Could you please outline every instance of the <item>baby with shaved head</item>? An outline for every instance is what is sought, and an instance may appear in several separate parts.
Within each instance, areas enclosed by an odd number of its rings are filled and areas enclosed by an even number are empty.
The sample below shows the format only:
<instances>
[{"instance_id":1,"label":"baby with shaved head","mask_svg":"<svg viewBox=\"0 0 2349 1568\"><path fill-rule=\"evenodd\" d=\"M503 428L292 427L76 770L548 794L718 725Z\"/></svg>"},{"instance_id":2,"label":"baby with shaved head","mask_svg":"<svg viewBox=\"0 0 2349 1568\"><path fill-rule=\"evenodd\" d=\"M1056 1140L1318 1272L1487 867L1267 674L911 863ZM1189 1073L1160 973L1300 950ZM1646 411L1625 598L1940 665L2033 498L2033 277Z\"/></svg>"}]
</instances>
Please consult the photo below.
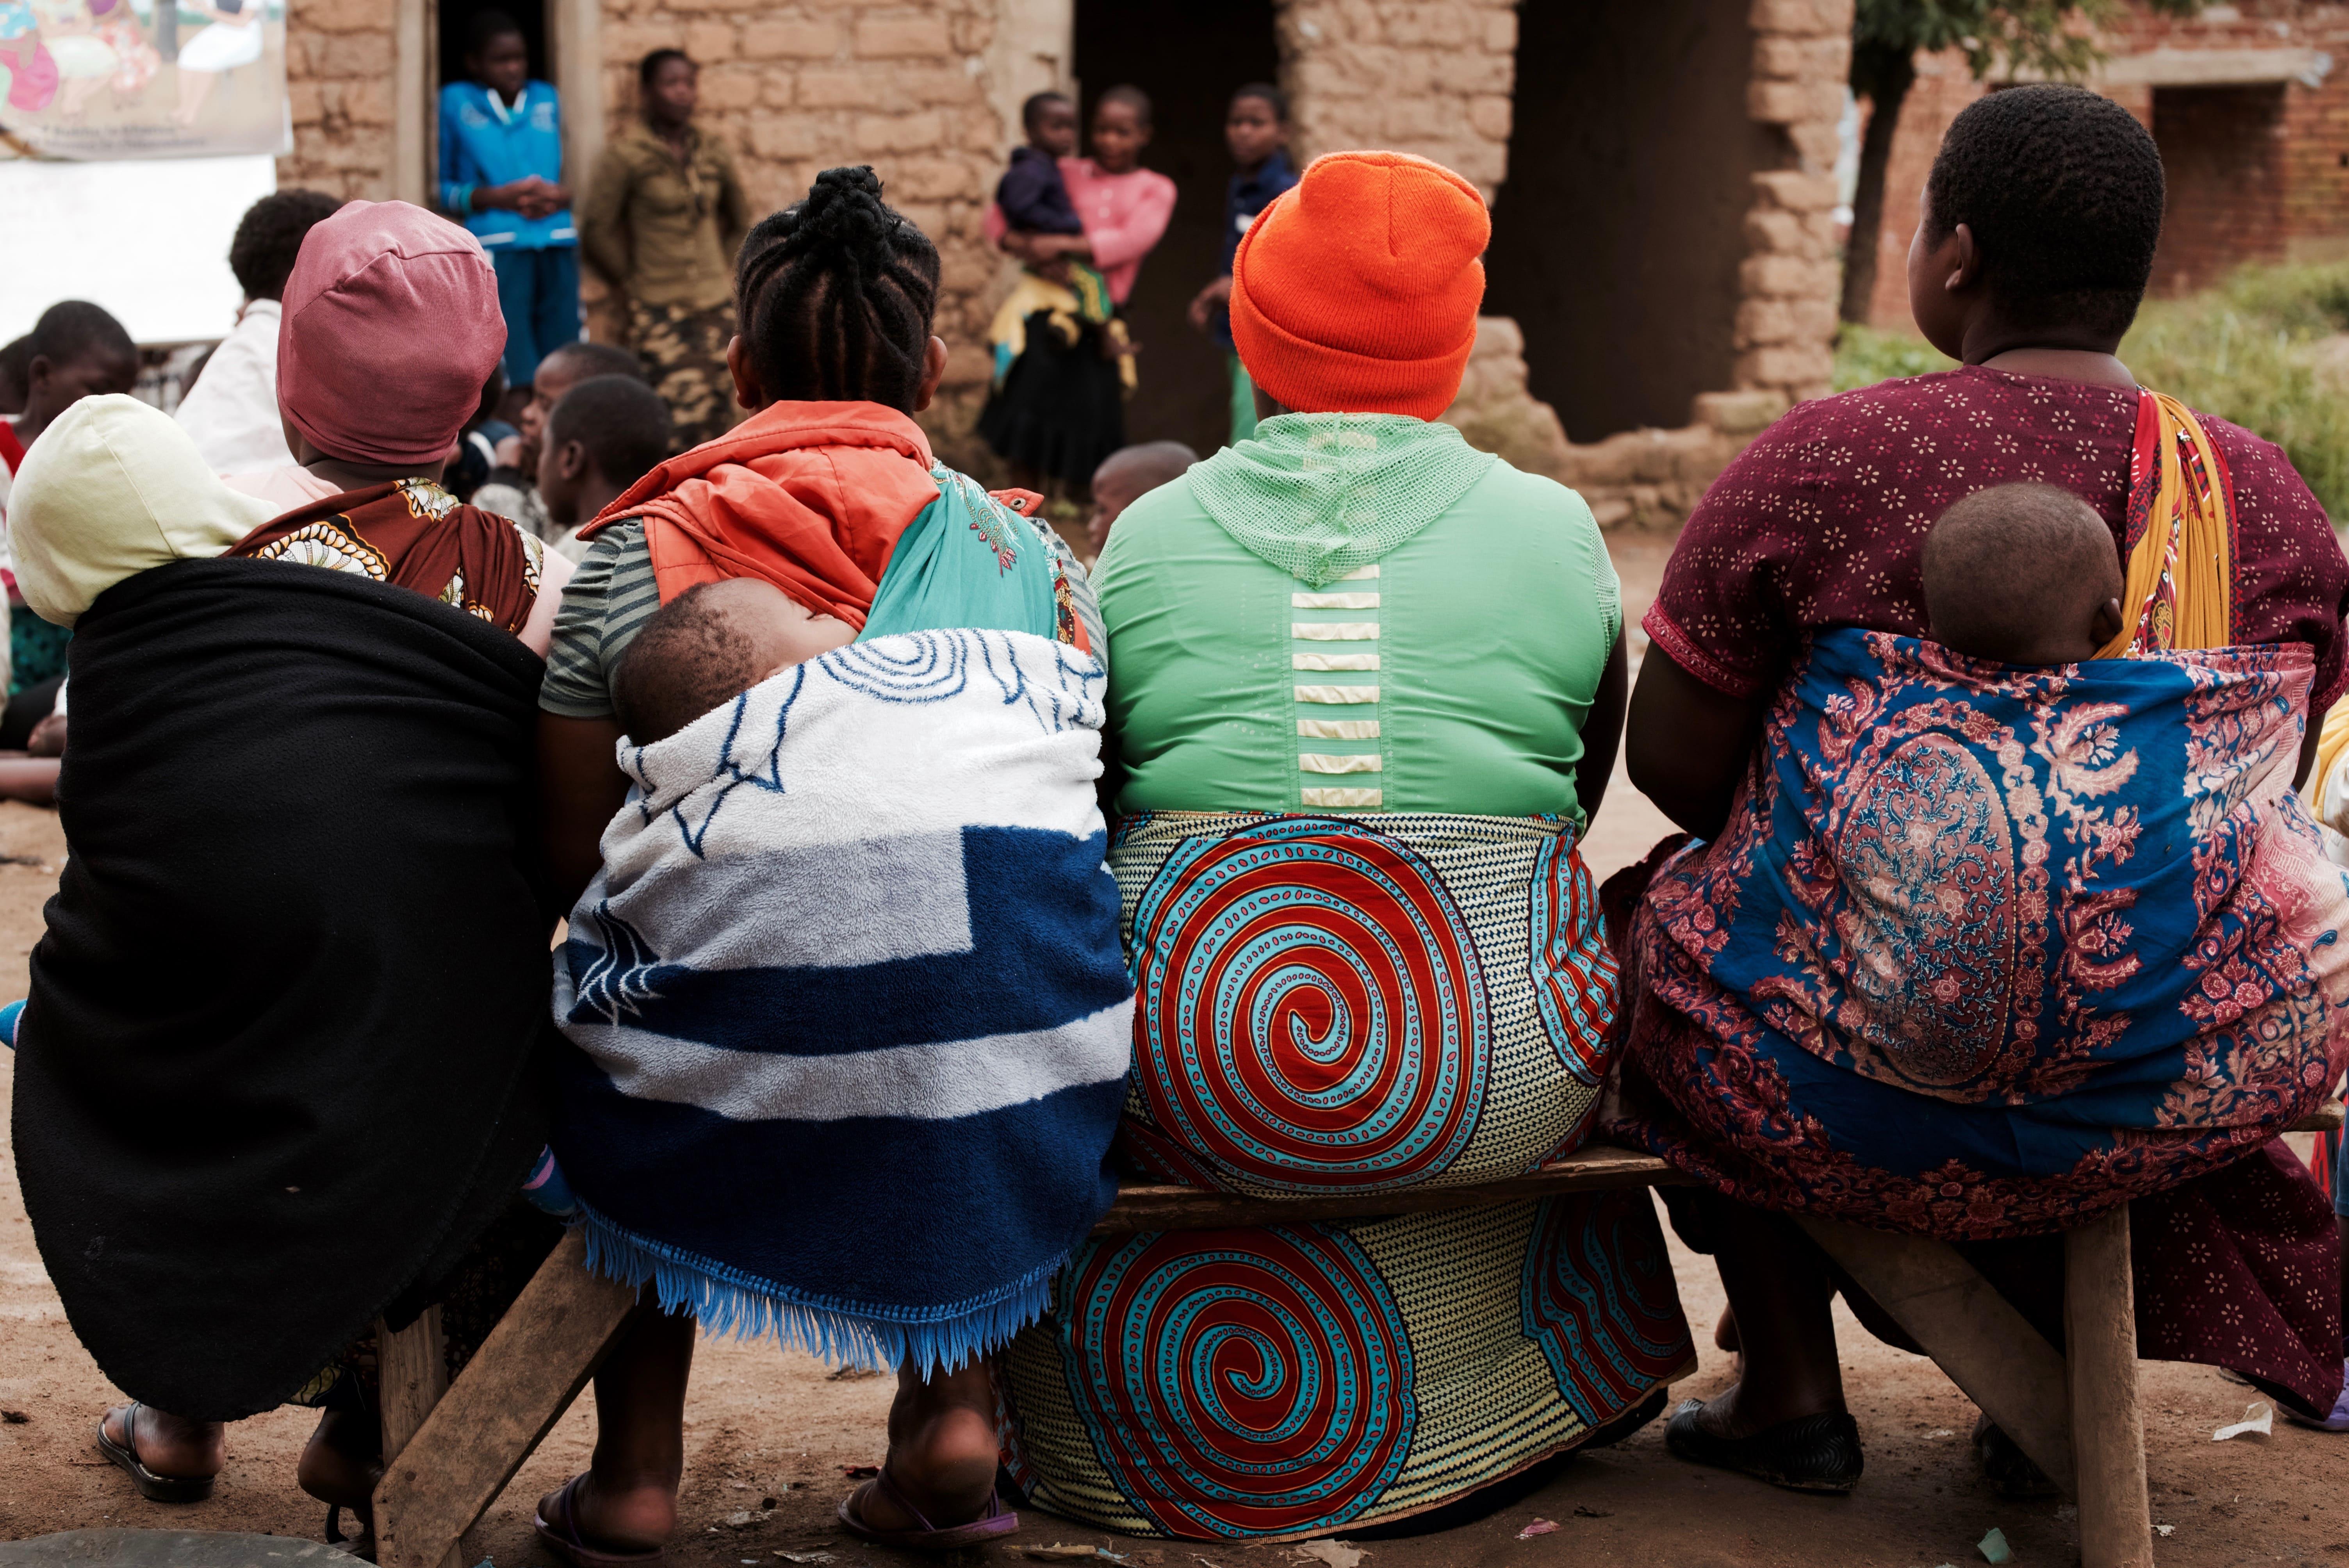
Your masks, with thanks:
<instances>
[{"instance_id":1,"label":"baby with shaved head","mask_svg":"<svg viewBox=\"0 0 2349 1568\"><path fill-rule=\"evenodd\" d=\"M1921 569L1930 638L1965 655L2013 665L2049 667L2090 660L2122 633L2125 583L2112 530L2095 510L2070 492L2044 484L2015 483L1979 490L1954 503L1935 521L1923 545Z\"/></svg>"}]
</instances>

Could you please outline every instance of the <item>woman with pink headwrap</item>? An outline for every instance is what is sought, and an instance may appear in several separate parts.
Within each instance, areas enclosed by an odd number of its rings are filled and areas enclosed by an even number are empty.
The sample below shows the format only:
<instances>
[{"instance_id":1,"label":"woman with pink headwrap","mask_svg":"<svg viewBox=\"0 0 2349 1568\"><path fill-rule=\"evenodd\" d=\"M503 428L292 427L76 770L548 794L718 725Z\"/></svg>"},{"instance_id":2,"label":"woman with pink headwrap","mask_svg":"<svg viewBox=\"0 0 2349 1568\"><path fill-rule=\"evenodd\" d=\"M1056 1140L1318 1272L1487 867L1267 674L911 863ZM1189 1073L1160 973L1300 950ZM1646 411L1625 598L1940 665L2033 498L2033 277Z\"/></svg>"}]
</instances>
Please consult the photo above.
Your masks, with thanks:
<instances>
[{"instance_id":1,"label":"woman with pink headwrap","mask_svg":"<svg viewBox=\"0 0 2349 1568\"><path fill-rule=\"evenodd\" d=\"M493 271L471 234L411 205L358 202L311 228L285 290L277 386L295 467L228 487L170 419L124 397L86 399L36 443L12 499L28 605L74 630L75 736L58 791L75 855L48 914L16 1044L16 1163L36 1240L77 1335L131 1404L106 1412L95 1441L150 1500L196 1501L224 1462L224 1423L291 1401L326 1409L300 1479L330 1504L364 1505L374 1482L373 1330L440 1303L451 1356L462 1363L552 1241L551 1224L511 1211L544 1135L544 1105L529 1061L546 1014L545 944L556 913L535 852L535 708L547 629L569 564L503 519L459 504L436 480L504 345Z\"/></svg>"},{"instance_id":2,"label":"woman with pink headwrap","mask_svg":"<svg viewBox=\"0 0 2349 1568\"><path fill-rule=\"evenodd\" d=\"M468 580L444 545L465 540L511 558L534 598L518 634L543 657L571 563L512 521L460 503L438 483L502 352L504 331L487 255L467 231L404 202L352 202L309 231L284 294L278 352L278 397L295 467L228 477L230 486L285 509L259 550L392 581L474 610L485 580L479 570ZM419 526L437 543L403 571L388 563L386 529L405 536ZM355 549L351 531L367 537Z\"/></svg>"}]
</instances>

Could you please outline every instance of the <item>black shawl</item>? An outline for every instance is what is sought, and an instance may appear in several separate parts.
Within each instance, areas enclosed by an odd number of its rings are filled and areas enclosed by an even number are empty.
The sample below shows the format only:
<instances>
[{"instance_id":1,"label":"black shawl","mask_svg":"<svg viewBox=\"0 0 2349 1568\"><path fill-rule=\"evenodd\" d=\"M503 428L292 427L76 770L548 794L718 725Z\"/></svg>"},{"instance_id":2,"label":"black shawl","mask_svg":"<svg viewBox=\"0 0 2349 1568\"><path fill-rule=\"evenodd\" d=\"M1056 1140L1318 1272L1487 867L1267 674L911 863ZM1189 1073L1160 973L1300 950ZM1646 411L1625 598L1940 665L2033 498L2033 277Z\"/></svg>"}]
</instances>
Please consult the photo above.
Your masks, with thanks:
<instances>
[{"instance_id":1,"label":"black shawl","mask_svg":"<svg viewBox=\"0 0 2349 1568\"><path fill-rule=\"evenodd\" d=\"M545 1133L533 1049L547 1007L549 919L536 848L533 743L542 662L504 630L411 591L298 563L226 559L176 562L109 589L81 619L70 651L73 728L57 795L70 855L32 962L31 996L20 1030L12 1119L17 1169L42 1257L76 1332L110 1379L134 1397L188 1418L232 1419L283 1403L384 1310L437 1279L515 1191Z\"/></svg>"}]
</instances>

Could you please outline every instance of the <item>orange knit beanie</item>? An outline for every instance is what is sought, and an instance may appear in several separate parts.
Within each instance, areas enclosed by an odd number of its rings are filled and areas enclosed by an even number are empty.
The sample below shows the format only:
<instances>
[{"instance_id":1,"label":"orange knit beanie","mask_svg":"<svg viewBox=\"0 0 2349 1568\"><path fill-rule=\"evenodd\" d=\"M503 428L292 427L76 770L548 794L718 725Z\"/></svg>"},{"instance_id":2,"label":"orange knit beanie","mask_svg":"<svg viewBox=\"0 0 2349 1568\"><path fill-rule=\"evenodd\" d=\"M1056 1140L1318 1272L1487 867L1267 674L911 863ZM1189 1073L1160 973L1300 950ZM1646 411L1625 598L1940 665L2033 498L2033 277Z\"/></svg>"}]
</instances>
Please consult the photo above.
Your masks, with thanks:
<instances>
[{"instance_id":1,"label":"orange knit beanie","mask_svg":"<svg viewBox=\"0 0 2349 1568\"><path fill-rule=\"evenodd\" d=\"M1242 237L1235 260L1229 308L1234 343L1253 380L1281 404L1297 411L1392 413L1433 420L1454 400L1473 346L1485 279L1480 259L1490 237L1490 222L1484 201L1472 183L1429 160L1386 150L1326 153L1309 164L1298 185L1265 209Z\"/></svg>"}]
</instances>

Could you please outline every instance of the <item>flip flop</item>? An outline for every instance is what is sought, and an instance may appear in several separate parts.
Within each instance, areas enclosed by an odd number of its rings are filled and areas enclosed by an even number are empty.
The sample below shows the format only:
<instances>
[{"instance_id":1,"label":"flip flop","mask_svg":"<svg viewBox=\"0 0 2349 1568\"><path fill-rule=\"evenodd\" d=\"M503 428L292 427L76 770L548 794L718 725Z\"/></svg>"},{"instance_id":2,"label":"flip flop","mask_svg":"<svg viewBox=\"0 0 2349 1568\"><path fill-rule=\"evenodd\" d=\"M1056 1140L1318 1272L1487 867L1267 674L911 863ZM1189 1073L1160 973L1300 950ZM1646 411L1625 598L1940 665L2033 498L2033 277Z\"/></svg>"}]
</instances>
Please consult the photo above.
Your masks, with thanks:
<instances>
[{"instance_id":1,"label":"flip flop","mask_svg":"<svg viewBox=\"0 0 2349 1568\"><path fill-rule=\"evenodd\" d=\"M934 1527L893 1481L885 1467L879 1476L859 1487L838 1504L838 1518L850 1533L870 1543L916 1551L954 1551L1018 1532L1020 1527L1017 1513L1004 1507L999 1493L991 1489L984 1511L977 1520L960 1525ZM861 1517L861 1501L876 1488L917 1522L917 1529L899 1531L880 1530L865 1523Z\"/></svg>"},{"instance_id":2,"label":"flip flop","mask_svg":"<svg viewBox=\"0 0 2349 1568\"><path fill-rule=\"evenodd\" d=\"M123 1441L119 1443L107 1437L103 1415L97 1428L96 1443L102 1455L129 1476L140 1493L150 1501L173 1504L193 1503L209 1499L214 1488L214 1477L173 1477L155 1473L139 1459L136 1449L135 1425L142 1402L134 1401L123 1408Z\"/></svg>"},{"instance_id":3,"label":"flip flop","mask_svg":"<svg viewBox=\"0 0 2349 1568\"><path fill-rule=\"evenodd\" d=\"M610 1552L589 1545L579 1532L576 1522L574 1491L587 1477L585 1472L571 1479L554 1494L556 1520L549 1521L543 1508L533 1519L536 1535L550 1552L574 1568L658 1568L667 1563L666 1547L629 1552Z\"/></svg>"},{"instance_id":4,"label":"flip flop","mask_svg":"<svg viewBox=\"0 0 2349 1568\"><path fill-rule=\"evenodd\" d=\"M1708 1431L1697 1423L1704 1403L1691 1398L1680 1406L1666 1427L1667 1449L1685 1460L1736 1471L1788 1490L1848 1495L1861 1478L1864 1461L1855 1419L1847 1414L1820 1413L1794 1419L1743 1438L1725 1438Z\"/></svg>"}]
</instances>

